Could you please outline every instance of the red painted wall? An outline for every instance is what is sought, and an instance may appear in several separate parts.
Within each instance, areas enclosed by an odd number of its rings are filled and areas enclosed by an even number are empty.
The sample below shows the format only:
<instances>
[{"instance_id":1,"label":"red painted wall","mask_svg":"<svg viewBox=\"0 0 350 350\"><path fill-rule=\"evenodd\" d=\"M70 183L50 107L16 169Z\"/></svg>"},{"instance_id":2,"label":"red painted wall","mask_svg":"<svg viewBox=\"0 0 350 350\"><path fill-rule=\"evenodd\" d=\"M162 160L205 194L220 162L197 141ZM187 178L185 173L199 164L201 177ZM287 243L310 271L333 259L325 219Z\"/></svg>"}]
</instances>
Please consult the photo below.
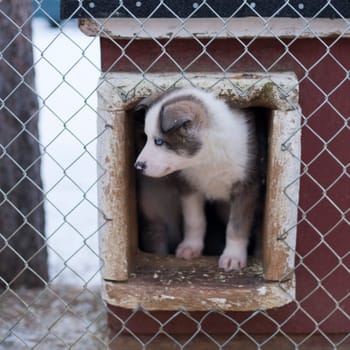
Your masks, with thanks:
<instances>
[{"instance_id":1,"label":"red painted wall","mask_svg":"<svg viewBox=\"0 0 350 350\"><path fill-rule=\"evenodd\" d=\"M304 117L302 132L302 154L303 168L301 176L300 211L297 237L296 302L285 307L267 312L268 318L260 313L228 313L239 322L247 319L242 328L251 333L271 332L277 329L276 324L281 324L283 331L293 333L309 333L316 329L317 323L322 331L337 333L350 332L350 234L350 99L350 39L329 38L320 40L316 39L289 40L279 39L263 39L238 41L233 39L199 40L186 40L160 41L165 48L164 53L161 46L151 40L118 40L114 42L101 38L102 71L139 72L139 68L147 72L220 72L217 63L223 68L233 72L252 71L292 71L297 74L300 84L300 103ZM233 333L237 327L224 317L217 314L198 313L191 314L198 319L203 319L202 328L212 333ZM143 313L138 313L127 323L128 327L141 333L155 333L160 326ZM195 323L184 316L178 316L170 323L167 330L176 333L193 333L196 328ZM131 313L126 310L111 308L123 320ZM158 319L165 321L174 314L167 312L157 312ZM119 320L110 314L111 325L116 329L121 325Z\"/></svg>"}]
</instances>

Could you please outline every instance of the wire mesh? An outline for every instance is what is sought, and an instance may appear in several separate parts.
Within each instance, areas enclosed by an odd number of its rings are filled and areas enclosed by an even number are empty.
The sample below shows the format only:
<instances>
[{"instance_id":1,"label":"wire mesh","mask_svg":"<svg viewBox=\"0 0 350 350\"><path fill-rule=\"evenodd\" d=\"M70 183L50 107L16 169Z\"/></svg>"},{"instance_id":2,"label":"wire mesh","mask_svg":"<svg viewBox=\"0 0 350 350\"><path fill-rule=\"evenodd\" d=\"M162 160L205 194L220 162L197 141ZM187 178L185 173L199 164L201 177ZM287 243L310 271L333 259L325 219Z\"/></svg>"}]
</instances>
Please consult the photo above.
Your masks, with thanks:
<instances>
[{"instance_id":1,"label":"wire mesh","mask_svg":"<svg viewBox=\"0 0 350 350\"><path fill-rule=\"evenodd\" d=\"M284 1L271 17L261 16L257 2L242 1L240 6L227 17L221 17L207 1L193 2L193 12L183 19L166 1L160 1L147 18L138 18L124 2L116 2L115 9L107 18L97 19L91 13L96 3L77 1L77 9L94 22L98 33L96 37L87 37L80 33L74 19L61 20L46 7L48 1L35 0L33 10L22 23L17 23L8 7L0 7L0 16L16 28L11 42L1 43L0 60L20 77L20 83L14 85L8 96L1 96L0 111L5 111L21 125L20 132L5 144L2 140L0 160L7 156L24 174L10 189L0 188L1 198L0 206L12 205L25 222L41 203L25 214L10 201L10 194L25 178L38 187L43 196L46 214L45 232L35 231L44 240L49 256L49 278L41 289L14 288L15 280L30 266L29 262L38 252L24 259L13 244L12 238L20 231L18 227L6 238L1 232L0 256L7 247L23 261L24 267L11 281L0 278L5 286L0 293L0 347L4 349L44 349L48 347L76 349L149 349L166 347L177 349L232 349L236 347L247 349L273 349L277 347L296 349L347 349L350 345L349 211L349 105L348 100L350 64L348 58L350 23L332 1L326 1L312 17L303 17L303 2ZM100 259L97 245L99 228L104 222L97 223L97 215L104 215L97 202L96 188L105 171L96 156L95 147L101 135L95 127L96 118L101 118L97 110L96 94L99 76L106 77L108 73L129 67L130 72L139 73L140 79L123 99L130 99L135 88L144 81L150 82L149 73L165 70L178 74L178 79L192 83L189 75L204 65L225 79L233 72L256 71L268 74L274 71L296 71L301 92L302 136L301 176L284 189L287 197L295 181L301 180L300 203L291 203L298 207L298 245L293 248L296 258L295 268L297 297L283 311L259 309L253 312L232 313L215 310L199 313L182 310L165 313L151 312L141 307L128 312L106 306L100 295ZM39 186L30 178L29 169L12 157L8 149L22 133L29 133L41 149L43 187ZM23 83L34 92L39 102L36 114L40 114L39 137L28 130L29 120L24 122L12 111L8 101ZM36 71L36 84L33 88L26 81L27 72L21 72L5 55L18 37L32 43L34 54L32 69ZM192 32L191 19L203 8L219 21L219 29L208 38L204 39ZM237 34L230 23L244 7L248 7L260 24L256 33L245 38ZM313 26L324 9L334 10L342 23L341 30L329 37L321 35ZM122 11L126 12L137 31L127 38L118 39L107 29L112 16ZM165 38L159 38L150 25L153 15L161 8L166 9L176 23L175 30ZM273 22L283 8L291 10L300 21L288 39L281 37ZM99 60L99 36L103 36L118 53L110 62L102 62L102 75ZM184 36L191 40L189 46L196 47L197 55L188 57L182 52L174 52L174 43ZM151 53L159 52L145 61L139 60L134 49L140 37L144 38ZM221 56L217 43L228 39L234 54ZM232 88L242 97L248 92L232 82ZM288 143L300 129L289 135L282 146L288 151ZM23 29L29 23L33 28L33 37L28 36ZM108 331L107 318L113 330ZM190 47L184 42L183 51ZM139 0L134 6L143 6Z\"/></svg>"}]
</instances>

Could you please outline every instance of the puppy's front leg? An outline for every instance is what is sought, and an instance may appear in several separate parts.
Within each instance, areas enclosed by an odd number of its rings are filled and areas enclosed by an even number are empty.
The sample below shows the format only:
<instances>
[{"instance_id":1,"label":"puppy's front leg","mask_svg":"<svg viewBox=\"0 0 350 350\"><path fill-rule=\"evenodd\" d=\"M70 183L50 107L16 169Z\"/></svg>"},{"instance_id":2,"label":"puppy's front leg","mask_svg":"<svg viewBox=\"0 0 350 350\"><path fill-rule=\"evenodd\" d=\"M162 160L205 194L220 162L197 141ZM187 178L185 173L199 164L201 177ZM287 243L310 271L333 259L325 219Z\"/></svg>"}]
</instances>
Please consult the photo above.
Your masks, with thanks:
<instances>
[{"instance_id":1,"label":"puppy's front leg","mask_svg":"<svg viewBox=\"0 0 350 350\"><path fill-rule=\"evenodd\" d=\"M176 252L176 256L180 258L189 259L195 258L200 256L202 252L204 244L204 237L206 229L206 220L204 210L204 197L199 193L192 193L182 197L182 208L184 228L184 238L177 248Z\"/></svg>"},{"instance_id":2,"label":"puppy's front leg","mask_svg":"<svg viewBox=\"0 0 350 350\"><path fill-rule=\"evenodd\" d=\"M234 189L231 203L229 220L226 229L226 246L219 260L219 267L224 269L226 271L237 270L247 266L247 248L249 240L249 237L255 212L258 195L258 186L255 184L245 185L241 184L237 184Z\"/></svg>"}]
</instances>

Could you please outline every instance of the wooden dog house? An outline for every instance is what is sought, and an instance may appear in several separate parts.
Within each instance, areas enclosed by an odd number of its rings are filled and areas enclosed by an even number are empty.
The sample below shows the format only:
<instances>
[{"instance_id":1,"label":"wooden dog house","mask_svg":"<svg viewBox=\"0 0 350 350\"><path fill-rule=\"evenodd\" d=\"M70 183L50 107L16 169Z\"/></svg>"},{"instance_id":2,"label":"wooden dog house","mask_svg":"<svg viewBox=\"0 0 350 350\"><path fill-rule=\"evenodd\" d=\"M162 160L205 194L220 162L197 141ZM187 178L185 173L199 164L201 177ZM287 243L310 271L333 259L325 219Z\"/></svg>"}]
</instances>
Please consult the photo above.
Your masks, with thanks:
<instances>
[{"instance_id":1,"label":"wooden dog house","mask_svg":"<svg viewBox=\"0 0 350 350\"><path fill-rule=\"evenodd\" d=\"M150 74L140 84L140 76L136 74L108 73L101 79L98 92L99 134L98 158L105 172L101 178L99 192L99 205L105 215L101 219L101 256L103 260L104 297L110 304L133 309L140 305L149 310L175 310L183 307L189 310L209 310L215 308L226 310L251 310L276 307L286 304L294 298L294 282L293 278L294 256L296 238L295 233L299 187L298 181L299 173L300 136L298 132L300 124L300 111L298 107L298 84L293 74L272 74L268 77L260 74L233 74L228 77L213 74L187 75L186 80L171 74ZM232 105L242 107L258 106L268 108L270 113L268 168L264 226L263 264L255 262L242 272L225 273L217 269L217 259L206 257L192 261L184 261L170 256L164 257L140 252L137 248L137 219L133 164L135 159L133 144L133 107L144 97L172 87L182 87L190 84L212 91ZM284 190L292 181L294 185L288 190L289 196L284 196ZM283 145L289 134L294 136L287 145ZM247 92L243 97L239 95L239 90ZM106 216L109 220L103 225ZM195 290L200 291L194 295Z\"/></svg>"},{"instance_id":2,"label":"wooden dog house","mask_svg":"<svg viewBox=\"0 0 350 350\"><path fill-rule=\"evenodd\" d=\"M235 9L224 6L206 12L194 10L192 2L165 1L174 11L153 12L159 2L135 2L126 0L116 8L114 2L82 1L87 10L80 6L66 11L66 16L74 15L81 18L80 29L90 36L100 36L102 76L99 87L99 131L102 136L99 142L99 158L107 170L101 175L100 189L101 221L101 255L104 261L103 280L104 297L110 308L110 325L119 336L126 325L131 334L158 334L161 321L174 320L165 328L168 334L194 334L196 329L190 321L208 319L207 333L211 335L225 334L234 337L235 345L255 349L257 344L246 344L252 339L262 342L272 334L278 334L276 348L295 348L298 344L320 348L330 346L330 340L346 348L350 329L349 266L349 136L348 119L350 108L349 89L350 52L349 29L350 8L345 1L271 2L247 2L238 10L236 2L229 2ZM139 254L136 241L135 198L132 164L133 154L131 109L141 97L172 86L182 86L189 84L209 89L244 107L253 101L253 91L244 87L252 85L258 98L254 104L270 108L269 181L265 213L265 262L240 274L222 278L211 258L195 261L200 267L207 266L201 277L191 275L190 264L175 259ZM187 310L203 310L189 313L187 321L176 316L181 307ZM287 181L282 171L290 166L293 175ZM211 309L232 310L224 314L202 311ZM236 323L237 329L226 321L225 314ZM141 344L136 342L135 346L126 348L139 349ZM240 339L237 328L245 330ZM301 196L298 201L299 179ZM262 310L281 305L278 309ZM175 9L176 3L184 5ZM176 284L169 283L177 278Z\"/></svg>"}]
</instances>

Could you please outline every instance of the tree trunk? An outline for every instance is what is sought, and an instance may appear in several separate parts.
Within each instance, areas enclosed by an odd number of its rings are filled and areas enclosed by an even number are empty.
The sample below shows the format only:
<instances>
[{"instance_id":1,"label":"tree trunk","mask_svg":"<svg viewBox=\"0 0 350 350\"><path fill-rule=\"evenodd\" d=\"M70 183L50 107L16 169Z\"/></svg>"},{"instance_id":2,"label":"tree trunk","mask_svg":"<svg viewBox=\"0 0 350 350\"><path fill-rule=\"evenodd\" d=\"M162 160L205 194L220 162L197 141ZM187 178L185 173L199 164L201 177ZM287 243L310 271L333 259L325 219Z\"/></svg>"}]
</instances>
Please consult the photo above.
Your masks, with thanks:
<instances>
[{"instance_id":1,"label":"tree trunk","mask_svg":"<svg viewBox=\"0 0 350 350\"><path fill-rule=\"evenodd\" d=\"M22 286L35 287L44 285L48 278L47 253L44 234L44 208L43 203L44 197L40 172L41 158L38 136L38 102L34 87L34 75L31 20L32 0L1 0L0 5L0 175L0 287L12 287Z\"/></svg>"}]
</instances>

